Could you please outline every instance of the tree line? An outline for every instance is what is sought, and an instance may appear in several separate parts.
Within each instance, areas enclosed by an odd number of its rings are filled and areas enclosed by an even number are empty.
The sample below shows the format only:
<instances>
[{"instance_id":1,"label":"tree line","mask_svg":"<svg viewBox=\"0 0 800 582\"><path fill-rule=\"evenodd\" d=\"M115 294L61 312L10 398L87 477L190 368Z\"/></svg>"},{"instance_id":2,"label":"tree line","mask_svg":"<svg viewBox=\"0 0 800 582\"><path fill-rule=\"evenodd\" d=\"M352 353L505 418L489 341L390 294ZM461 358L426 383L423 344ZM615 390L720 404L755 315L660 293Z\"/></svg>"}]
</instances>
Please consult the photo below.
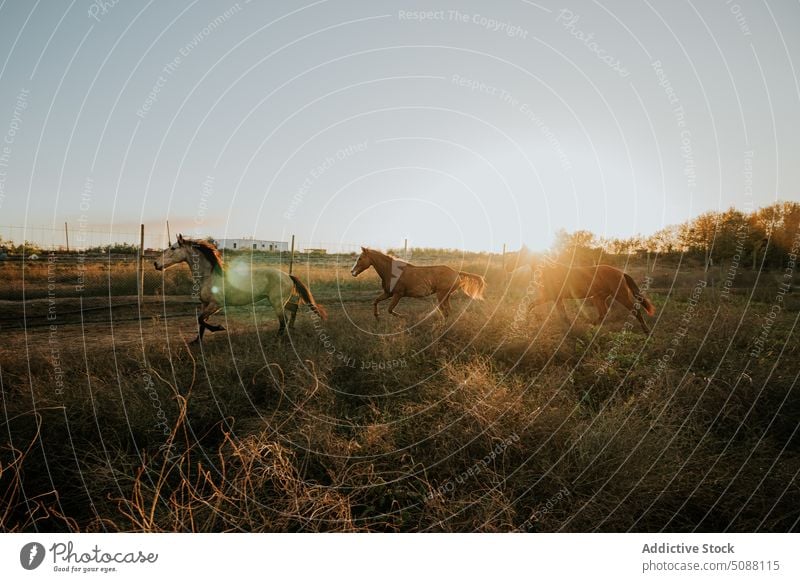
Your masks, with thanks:
<instances>
[{"instance_id":1,"label":"tree line","mask_svg":"<svg viewBox=\"0 0 800 582\"><path fill-rule=\"evenodd\" d=\"M637 235L629 238L602 238L587 230L568 232L561 230L557 233L553 250L560 259L580 264L596 264L609 255L642 257L648 255L657 255L661 258L674 258L693 259L708 264L718 264L732 260L758 268L778 269L784 267L797 253L800 242L800 202L778 202L750 212L746 212L733 208L721 212L709 211L678 225L668 226L648 236Z\"/></svg>"}]
</instances>

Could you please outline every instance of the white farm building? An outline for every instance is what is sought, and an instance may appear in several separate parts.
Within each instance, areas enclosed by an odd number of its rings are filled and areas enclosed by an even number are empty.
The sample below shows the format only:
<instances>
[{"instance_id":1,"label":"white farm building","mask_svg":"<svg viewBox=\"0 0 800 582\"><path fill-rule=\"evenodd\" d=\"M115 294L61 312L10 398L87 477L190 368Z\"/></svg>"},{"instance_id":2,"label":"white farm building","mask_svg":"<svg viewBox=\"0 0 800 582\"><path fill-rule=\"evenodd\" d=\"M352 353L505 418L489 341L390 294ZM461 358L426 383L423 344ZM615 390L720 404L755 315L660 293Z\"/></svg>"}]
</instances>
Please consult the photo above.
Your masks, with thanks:
<instances>
[{"instance_id":1,"label":"white farm building","mask_svg":"<svg viewBox=\"0 0 800 582\"><path fill-rule=\"evenodd\" d=\"M271 251L289 251L289 246L287 242L280 241L264 240L252 238L223 238L217 240L217 248L227 250L231 250Z\"/></svg>"}]
</instances>

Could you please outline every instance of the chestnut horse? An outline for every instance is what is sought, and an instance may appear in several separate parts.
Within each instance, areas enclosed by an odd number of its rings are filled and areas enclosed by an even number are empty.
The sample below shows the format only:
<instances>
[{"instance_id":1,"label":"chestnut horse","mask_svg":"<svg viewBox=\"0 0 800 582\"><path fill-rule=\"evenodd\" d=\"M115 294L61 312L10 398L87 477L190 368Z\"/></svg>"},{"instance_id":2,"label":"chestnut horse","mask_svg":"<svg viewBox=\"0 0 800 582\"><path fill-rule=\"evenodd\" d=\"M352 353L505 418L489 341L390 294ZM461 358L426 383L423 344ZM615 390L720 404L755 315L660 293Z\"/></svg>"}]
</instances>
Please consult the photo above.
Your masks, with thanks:
<instances>
[{"instance_id":1,"label":"chestnut horse","mask_svg":"<svg viewBox=\"0 0 800 582\"><path fill-rule=\"evenodd\" d=\"M624 306L634 314L645 333L649 333L649 329L641 313L642 309L652 317L656 311L652 302L642 293L632 277L616 267L608 265L586 266L567 266L545 259L543 264L537 264L537 259L524 245L521 250L511 255L511 260L506 263L506 271L512 271L524 266L530 266L538 277L535 281L540 290L530 306L529 310L549 301L553 301L562 316L567 318L563 299L591 299L598 312L597 324L602 323L608 310L608 299L612 298Z\"/></svg>"},{"instance_id":2,"label":"chestnut horse","mask_svg":"<svg viewBox=\"0 0 800 582\"><path fill-rule=\"evenodd\" d=\"M383 291L373 302L374 317L378 319L378 304L382 301L392 298L387 313L399 317L403 316L393 311L402 297L420 298L436 294L438 301L437 307L446 319L450 313L450 296L460 288L471 298L481 300L486 286L484 277L475 274L457 271L446 265L426 266L417 266L373 249L362 247L362 252L351 270L351 276L355 277L372 266L381 278Z\"/></svg>"},{"instance_id":3,"label":"chestnut horse","mask_svg":"<svg viewBox=\"0 0 800 582\"><path fill-rule=\"evenodd\" d=\"M179 234L176 242L162 252L161 259L154 261L155 270L161 271L183 262L187 263L191 269L194 289L193 296L199 298L202 308L198 317L199 334L192 343L201 342L206 329L212 332L225 330L224 326L207 324L207 319L226 305L246 305L267 299L271 305L279 322L278 335L282 335L286 327L286 313L290 315L289 327L293 328L298 307L301 302L307 303L312 311L324 319L328 318L325 309L315 301L309 289L296 277L274 268L267 268L254 271L245 263L236 264L228 269L216 247L210 242L185 238Z\"/></svg>"}]
</instances>

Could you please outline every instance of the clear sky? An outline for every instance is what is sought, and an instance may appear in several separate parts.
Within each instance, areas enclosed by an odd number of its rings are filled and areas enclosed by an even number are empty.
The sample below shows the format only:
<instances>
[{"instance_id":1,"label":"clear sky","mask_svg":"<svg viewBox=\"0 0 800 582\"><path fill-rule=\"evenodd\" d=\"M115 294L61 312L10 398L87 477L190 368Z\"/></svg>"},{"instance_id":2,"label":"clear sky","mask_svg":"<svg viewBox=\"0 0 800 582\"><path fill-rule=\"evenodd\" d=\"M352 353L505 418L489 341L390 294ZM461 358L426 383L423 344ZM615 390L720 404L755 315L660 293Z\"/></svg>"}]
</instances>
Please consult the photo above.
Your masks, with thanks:
<instances>
[{"instance_id":1,"label":"clear sky","mask_svg":"<svg viewBox=\"0 0 800 582\"><path fill-rule=\"evenodd\" d=\"M383 247L403 244L483 250L550 245L556 229L588 229L606 237L648 233L711 209L750 208L800 198L800 3L728 1L552 2L384 1L246 2L37 1L5 0L0 11L0 225L58 227L68 220L73 230L132 232L144 221L154 246L167 218L174 233L287 240L292 233L311 246L368 244Z\"/></svg>"}]
</instances>

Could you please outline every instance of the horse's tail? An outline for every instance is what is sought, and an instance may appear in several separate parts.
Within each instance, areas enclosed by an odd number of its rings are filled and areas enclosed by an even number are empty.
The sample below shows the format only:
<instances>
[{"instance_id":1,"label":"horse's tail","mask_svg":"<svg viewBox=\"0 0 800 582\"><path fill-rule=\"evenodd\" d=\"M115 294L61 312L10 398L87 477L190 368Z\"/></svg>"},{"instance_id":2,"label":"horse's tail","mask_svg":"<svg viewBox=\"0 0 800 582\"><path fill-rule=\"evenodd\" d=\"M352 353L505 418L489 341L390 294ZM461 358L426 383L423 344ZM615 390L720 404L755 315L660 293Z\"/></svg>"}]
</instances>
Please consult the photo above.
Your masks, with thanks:
<instances>
[{"instance_id":1,"label":"horse's tail","mask_svg":"<svg viewBox=\"0 0 800 582\"><path fill-rule=\"evenodd\" d=\"M626 273L625 272L624 277L627 285L634 297L639 303L649 316L653 316L656 312L655 306L653 304L648 298L644 296L631 276Z\"/></svg>"},{"instance_id":2,"label":"horse's tail","mask_svg":"<svg viewBox=\"0 0 800 582\"><path fill-rule=\"evenodd\" d=\"M459 287L463 289L467 296L473 299L483 300L486 283L483 276L465 272L459 272Z\"/></svg>"},{"instance_id":3,"label":"horse's tail","mask_svg":"<svg viewBox=\"0 0 800 582\"><path fill-rule=\"evenodd\" d=\"M299 278L293 275L289 275L294 284L295 288L303 301L307 303L312 311L318 315L321 319L326 320L328 316L326 309L320 304L316 303L310 290L303 283Z\"/></svg>"}]
</instances>

